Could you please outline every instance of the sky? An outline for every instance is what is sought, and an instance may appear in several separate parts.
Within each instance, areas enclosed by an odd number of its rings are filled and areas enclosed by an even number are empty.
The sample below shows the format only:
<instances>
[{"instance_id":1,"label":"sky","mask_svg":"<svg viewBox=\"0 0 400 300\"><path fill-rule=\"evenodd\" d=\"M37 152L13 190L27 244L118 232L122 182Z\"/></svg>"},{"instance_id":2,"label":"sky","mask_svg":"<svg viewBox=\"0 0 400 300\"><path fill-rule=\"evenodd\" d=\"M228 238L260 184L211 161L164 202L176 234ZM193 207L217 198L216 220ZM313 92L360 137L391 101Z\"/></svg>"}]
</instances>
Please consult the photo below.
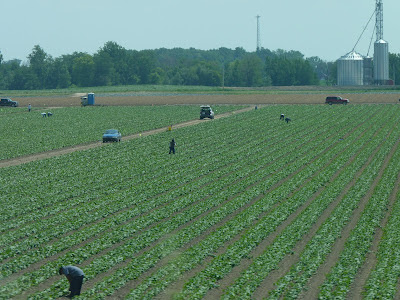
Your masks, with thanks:
<instances>
[{"instance_id":1,"label":"sky","mask_svg":"<svg viewBox=\"0 0 400 300\"><path fill-rule=\"evenodd\" d=\"M375 10L375 0L201 0L25 0L0 0L2 23L0 27L0 50L5 61L19 59L25 62L35 45L39 45L46 53L54 58L75 52L96 53L107 42L112 41L129 50L188 48L208 50L224 47L231 49L241 47L249 52L255 51L257 46L257 15L259 16L260 46L273 51L278 49L299 51L306 57L317 56L326 61L334 61L354 49L359 54L373 56L373 42L377 39L374 33L375 17L368 23ZM389 44L389 53L400 53L399 18L400 0L383 0L384 38Z\"/></svg>"}]
</instances>

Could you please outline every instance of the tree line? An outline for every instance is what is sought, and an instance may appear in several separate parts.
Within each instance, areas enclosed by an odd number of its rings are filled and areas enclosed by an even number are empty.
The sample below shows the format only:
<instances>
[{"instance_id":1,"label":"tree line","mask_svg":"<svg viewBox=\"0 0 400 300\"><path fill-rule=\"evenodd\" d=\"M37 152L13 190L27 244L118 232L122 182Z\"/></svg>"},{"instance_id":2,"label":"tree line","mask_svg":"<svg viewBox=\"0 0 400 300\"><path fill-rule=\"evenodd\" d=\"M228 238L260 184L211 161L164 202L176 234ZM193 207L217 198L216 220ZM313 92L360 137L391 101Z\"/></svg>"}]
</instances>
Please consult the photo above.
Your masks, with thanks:
<instances>
[{"instance_id":1,"label":"tree line","mask_svg":"<svg viewBox=\"0 0 400 300\"><path fill-rule=\"evenodd\" d=\"M0 53L0 90L20 90L53 89L75 87L85 87L148 84L162 85L223 86L254 87L269 86L316 85L321 84L332 85L336 84L336 63L324 61L318 57L305 58L303 54L297 51L287 51L280 49L273 51L262 48L255 52L247 52L242 48L238 47L234 49L222 48L212 50L184 49L180 48L147 50L139 51L127 49L110 40L93 55L83 52L76 52L55 58L45 52L39 45L35 45L25 61L16 60L4 61ZM391 67L395 73L400 70L400 56L390 54Z\"/></svg>"}]
</instances>

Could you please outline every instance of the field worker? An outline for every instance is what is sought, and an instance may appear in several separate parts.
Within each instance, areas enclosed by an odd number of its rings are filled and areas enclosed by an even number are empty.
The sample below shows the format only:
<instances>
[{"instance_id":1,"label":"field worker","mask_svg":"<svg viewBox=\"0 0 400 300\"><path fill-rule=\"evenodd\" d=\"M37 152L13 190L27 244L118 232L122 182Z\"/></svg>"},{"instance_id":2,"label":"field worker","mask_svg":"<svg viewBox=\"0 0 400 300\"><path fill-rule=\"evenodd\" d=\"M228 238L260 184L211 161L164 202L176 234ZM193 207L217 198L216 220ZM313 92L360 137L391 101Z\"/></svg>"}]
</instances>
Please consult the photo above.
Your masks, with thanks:
<instances>
[{"instance_id":1,"label":"field worker","mask_svg":"<svg viewBox=\"0 0 400 300\"><path fill-rule=\"evenodd\" d=\"M286 118L285 120L288 124L289 122L290 121L292 120L290 118Z\"/></svg>"},{"instance_id":2,"label":"field worker","mask_svg":"<svg viewBox=\"0 0 400 300\"><path fill-rule=\"evenodd\" d=\"M169 154L171 154L171 151L174 155L175 153L175 147L176 143L174 139L173 138L170 142L169 149Z\"/></svg>"},{"instance_id":3,"label":"field worker","mask_svg":"<svg viewBox=\"0 0 400 300\"><path fill-rule=\"evenodd\" d=\"M280 120L284 120L284 114L281 114L280 116Z\"/></svg>"},{"instance_id":4,"label":"field worker","mask_svg":"<svg viewBox=\"0 0 400 300\"><path fill-rule=\"evenodd\" d=\"M31 104L29 102L28 107L28 112L32 111L31 110Z\"/></svg>"},{"instance_id":5,"label":"field worker","mask_svg":"<svg viewBox=\"0 0 400 300\"><path fill-rule=\"evenodd\" d=\"M80 295L82 285L84 276L84 272L79 268L75 266L64 266L59 268L59 275L64 275L66 276L68 280L70 285L69 289L70 293L67 297L71 298L76 295Z\"/></svg>"}]
</instances>

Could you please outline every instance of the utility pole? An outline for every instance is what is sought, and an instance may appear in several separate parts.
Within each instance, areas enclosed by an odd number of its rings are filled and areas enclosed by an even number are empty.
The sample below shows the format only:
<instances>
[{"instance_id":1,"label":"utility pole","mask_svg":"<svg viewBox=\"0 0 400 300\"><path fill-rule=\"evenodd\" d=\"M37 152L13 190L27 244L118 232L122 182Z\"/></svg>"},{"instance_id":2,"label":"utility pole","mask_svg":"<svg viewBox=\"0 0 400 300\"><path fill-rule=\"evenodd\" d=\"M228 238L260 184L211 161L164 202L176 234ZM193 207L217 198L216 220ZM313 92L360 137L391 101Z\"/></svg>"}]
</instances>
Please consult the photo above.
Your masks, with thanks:
<instances>
[{"instance_id":1,"label":"utility pole","mask_svg":"<svg viewBox=\"0 0 400 300\"><path fill-rule=\"evenodd\" d=\"M257 20L257 46L256 50L257 52L261 49L260 34L260 29L259 22L260 16L258 15L256 16Z\"/></svg>"}]
</instances>

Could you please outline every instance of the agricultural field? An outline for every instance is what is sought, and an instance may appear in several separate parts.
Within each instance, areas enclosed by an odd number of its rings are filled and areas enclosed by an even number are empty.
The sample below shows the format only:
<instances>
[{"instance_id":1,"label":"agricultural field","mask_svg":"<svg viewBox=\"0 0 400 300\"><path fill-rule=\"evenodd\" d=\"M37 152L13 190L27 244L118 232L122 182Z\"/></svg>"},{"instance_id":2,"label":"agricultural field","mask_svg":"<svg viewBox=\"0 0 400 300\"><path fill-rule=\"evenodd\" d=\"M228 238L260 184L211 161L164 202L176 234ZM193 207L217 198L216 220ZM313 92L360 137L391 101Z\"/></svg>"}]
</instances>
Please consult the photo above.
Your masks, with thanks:
<instances>
[{"instance_id":1,"label":"agricultural field","mask_svg":"<svg viewBox=\"0 0 400 300\"><path fill-rule=\"evenodd\" d=\"M107 129L116 128L125 136L192 120L199 117L200 109L198 105L159 105L157 106L103 106L81 107L58 107L51 110L35 107L28 113L26 109L21 107L17 108L5 107L0 108L0 115L1 123L0 138L2 142L0 146L0 160L8 159L35 153L68 147L78 144L102 141L102 133ZM214 107L216 115L240 109L244 106L218 105ZM42 117L41 113L51 111L52 117Z\"/></svg>"},{"instance_id":2,"label":"agricultural field","mask_svg":"<svg viewBox=\"0 0 400 300\"><path fill-rule=\"evenodd\" d=\"M73 299L392 299L399 298L400 214L400 108L399 104L301 105L276 104L230 114L226 117L161 131L115 143L17 165L0 168L0 213L0 299L58 299L68 294L68 281L57 274L61 265L78 265L86 274L81 296ZM90 122L79 125L69 145L88 142L98 139L97 132L102 124L119 126L131 134L166 126L171 123L169 106L110 107L79 108ZM19 119L13 126L19 126L25 120L30 123L31 137L38 137L43 131L35 128L44 122L60 122L47 128L57 141L51 148L18 143L18 156L66 146L55 128L68 128L78 108L66 107L57 109L53 119L32 119L24 110L0 114L3 119ZM198 115L198 106L177 106L185 112L179 122L188 121L190 114ZM112 120L109 109L115 109L130 122ZM244 106L222 105L217 107L220 113L229 112ZM168 142L173 137L177 143L175 155L168 155ZM281 112L292 119L289 123L278 120ZM16 133L17 140L23 136L20 129ZM12 146L1 146L4 153ZM150 120L148 110L156 117ZM13 158L9 153L2 158Z\"/></svg>"}]
</instances>

